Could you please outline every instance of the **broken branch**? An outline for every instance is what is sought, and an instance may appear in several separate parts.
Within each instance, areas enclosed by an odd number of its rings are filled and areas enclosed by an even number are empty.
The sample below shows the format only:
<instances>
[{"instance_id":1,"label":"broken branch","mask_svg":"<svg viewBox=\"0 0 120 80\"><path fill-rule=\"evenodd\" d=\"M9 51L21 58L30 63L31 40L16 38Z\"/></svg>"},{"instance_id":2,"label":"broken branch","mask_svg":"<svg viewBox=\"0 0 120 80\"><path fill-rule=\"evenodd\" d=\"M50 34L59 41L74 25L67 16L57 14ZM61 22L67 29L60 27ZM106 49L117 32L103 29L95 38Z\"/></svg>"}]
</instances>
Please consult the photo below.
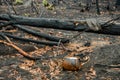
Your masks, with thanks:
<instances>
[{"instance_id":1,"label":"broken branch","mask_svg":"<svg viewBox=\"0 0 120 80\"><path fill-rule=\"evenodd\" d=\"M26 52L21 49L12 43L10 43L0 40L0 43L3 43L14 48L15 49L21 54L25 57L31 60L37 60L41 58L37 58L30 55Z\"/></svg>"},{"instance_id":2,"label":"broken branch","mask_svg":"<svg viewBox=\"0 0 120 80\"><path fill-rule=\"evenodd\" d=\"M70 42L69 41L69 39L61 38L56 37L52 36L42 33L35 31L31 29L25 28L25 25L24 27L19 25L13 25L16 27L24 31L33 35L47 39L47 40L59 42L60 39L62 43Z\"/></svg>"},{"instance_id":3,"label":"broken branch","mask_svg":"<svg viewBox=\"0 0 120 80\"><path fill-rule=\"evenodd\" d=\"M56 42L47 42L35 40L23 38L16 36L11 35L6 33L2 33L3 34L8 37L15 39L20 40L27 42L31 42L39 44L47 45L51 46L59 44ZM1 32L0 34L1 35Z\"/></svg>"}]
</instances>

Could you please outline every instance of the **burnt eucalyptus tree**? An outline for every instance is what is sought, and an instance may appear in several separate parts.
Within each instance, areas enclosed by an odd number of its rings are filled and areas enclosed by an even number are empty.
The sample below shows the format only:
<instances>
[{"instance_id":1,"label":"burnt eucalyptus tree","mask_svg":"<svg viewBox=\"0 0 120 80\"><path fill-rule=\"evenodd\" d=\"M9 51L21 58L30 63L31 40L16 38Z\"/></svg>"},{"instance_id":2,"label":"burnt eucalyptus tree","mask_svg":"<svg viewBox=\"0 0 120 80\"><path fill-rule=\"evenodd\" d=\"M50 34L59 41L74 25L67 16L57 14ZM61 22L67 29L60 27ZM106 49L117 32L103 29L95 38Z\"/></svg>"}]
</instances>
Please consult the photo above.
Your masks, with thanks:
<instances>
[{"instance_id":1,"label":"burnt eucalyptus tree","mask_svg":"<svg viewBox=\"0 0 120 80\"><path fill-rule=\"evenodd\" d=\"M92 5L92 0L86 0L86 10L89 11Z\"/></svg>"},{"instance_id":2,"label":"burnt eucalyptus tree","mask_svg":"<svg viewBox=\"0 0 120 80\"><path fill-rule=\"evenodd\" d=\"M99 4L99 0L96 0L96 4L97 14L100 15L100 11Z\"/></svg>"},{"instance_id":3,"label":"burnt eucalyptus tree","mask_svg":"<svg viewBox=\"0 0 120 80\"><path fill-rule=\"evenodd\" d=\"M117 9L119 5L120 8L120 0L116 0L116 1L115 5Z\"/></svg>"}]
</instances>

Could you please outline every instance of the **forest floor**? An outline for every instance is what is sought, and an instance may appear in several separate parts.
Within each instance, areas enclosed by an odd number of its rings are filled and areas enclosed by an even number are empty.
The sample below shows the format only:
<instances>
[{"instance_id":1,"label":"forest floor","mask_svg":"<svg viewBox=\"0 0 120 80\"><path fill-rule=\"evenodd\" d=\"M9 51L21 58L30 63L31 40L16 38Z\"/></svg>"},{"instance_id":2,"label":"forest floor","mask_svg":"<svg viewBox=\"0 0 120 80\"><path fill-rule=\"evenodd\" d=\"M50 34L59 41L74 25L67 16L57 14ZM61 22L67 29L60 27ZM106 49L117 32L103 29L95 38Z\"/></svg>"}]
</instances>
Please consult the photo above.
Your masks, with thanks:
<instances>
[{"instance_id":1,"label":"forest floor","mask_svg":"<svg viewBox=\"0 0 120 80\"><path fill-rule=\"evenodd\" d=\"M5 50L6 46L2 44L0 44L0 80L120 80L120 75L119 77L120 72L120 68L113 68L107 67L112 65L115 66L120 66L120 36L113 35L109 35L92 33L82 32L79 36L71 40L70 43L64 45L64 47L72 51L70 52L69 52L65 50L60 46L47 46L39 44L27 43L21 41L13 40L16 45L24 47L23 51L24 50L27 51L29 54L37 56L41 56L43 59L35 61L26 59L26 58L21 55L15 50L11 48L6 49ZM95 18L100 21L104 21L104 22L116 17L120 14L120 11L106 11L106 10L101 12L101 16L96 14L96 9L91 9L88 13L88 11L81 12L81 11L80 7L79 7L74 4L71 6L75 8L67 8L63 7L66 6L61 4L58 6L56 6L54 10L48 10L44 7L40 5L39 14L35 14L37 13L33 11L31 11L31 7L25 8L16 4L15 9L19 15L25 16L36 17L47 18L68 19L80 19ZM73 54L78 54L80 53L90 53L90 61L83 66L80 70L76 71L71 71L63 70L61 66L62 60L65 56L69 56ZM46 33L47 34L56 36L60 37L71 38L75 35L79 33L80 32L75 31L71 31L59 30L52 29L38 28L32 27L34 30ZM30 35L18 29L13 29L15 30L14 35L18 35L27 38L31 38L37 40L44 40L44 39ZM8 12L8 8L5 6L0 6L0 14L3 14Z\"/></svg>"}]
</instances>

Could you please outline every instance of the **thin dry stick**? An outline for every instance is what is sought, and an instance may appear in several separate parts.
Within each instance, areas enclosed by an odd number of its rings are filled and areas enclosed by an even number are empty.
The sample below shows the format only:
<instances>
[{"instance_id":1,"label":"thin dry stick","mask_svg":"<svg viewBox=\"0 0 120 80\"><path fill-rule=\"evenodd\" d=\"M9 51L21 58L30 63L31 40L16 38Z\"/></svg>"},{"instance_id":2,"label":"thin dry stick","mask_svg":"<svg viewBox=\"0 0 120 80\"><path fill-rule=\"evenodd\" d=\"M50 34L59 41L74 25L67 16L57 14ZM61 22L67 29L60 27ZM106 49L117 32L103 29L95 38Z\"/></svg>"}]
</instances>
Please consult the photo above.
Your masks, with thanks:
<instances>
[{"instance_id":1,"label":"thin dry stick","mask_svg":"<svg viewBox=\"0 0 120 80\"><path fill-rule=\"evenodd\" d=\"M11 6L16 15L18 14L15 9L14 5L12 4Z\"/></svg>"},{"instance_id":2,"label":"thin dry stick","mask_svg":"<svg viewBox=\"0 0 120 80\"><path fill-rule=\"evenodd\" d=\"M112 22L120 19L120 16L116 17L118 18L114 18L108 21L101 25L101 26L105 26Z\"/></svg>"},{"instance_id":3,"label":"thin dry stick","mask_svg":"<svg viewBox=\"0 0 120 80\"><path fill-rule=\"evenodd\" d=\"M13 9L13 11L15 12L15 14L17 14L16 10L15 9L14 6L9 4L9 2L5 0L4 1L7 5L8 6L8 11L9 11L9 13L11 12L12 13L11 11L12 11L11 8ZM12 7L10 8L10 7Z\"/></svg>"},{"instance_id":4,"label":"thin dry stick","mask_svg":"<svg viewBox=\"0 0 120 80\"><path fill-rule=\"evenodd\" d=\"M86 29L81 32L80 32L69 39L69 43L72 39L74 39L79 36L84 32L88 31L89 29L88 28Z\"/></svg>"},{"instance_id":5,"label":"thin dry stick","mask_svg":"<svg viewBox=\"0 0 120 80\"><path fill-rule=\"evenodd\" d=\"M8 42L1 40L0 39L0 43L3 43L14 48L15 49L21 54L25 57L31 60L37 60L39 58L35 58L30 55L26 52L21 49L12 43L12 42L9 38L5 36L5 37Z\"/></svg>"},{"instance_id":6,"label":"thin dry stick","mask_svg":"<svg viewBox=\"0 0 120 80\"><path fill-rule=\"evenodd\" d=\"M61 41L61 39L60 39L57 46L58 46L57 48L57 52L59 55L59 49L58 49L60 45Z\"/></svg>"},{"instance_id":7,"label":"thin dry stick","mask_svg":"<svg viewBox=\"0 0 120 80\"><path fill-rule=\"evenodd\" d=\"M39 14L39 12L36 6L35 5L35 1L32 1L31 3L32 11L35 10L36 14Z\"/></svg>"}]
</instances>

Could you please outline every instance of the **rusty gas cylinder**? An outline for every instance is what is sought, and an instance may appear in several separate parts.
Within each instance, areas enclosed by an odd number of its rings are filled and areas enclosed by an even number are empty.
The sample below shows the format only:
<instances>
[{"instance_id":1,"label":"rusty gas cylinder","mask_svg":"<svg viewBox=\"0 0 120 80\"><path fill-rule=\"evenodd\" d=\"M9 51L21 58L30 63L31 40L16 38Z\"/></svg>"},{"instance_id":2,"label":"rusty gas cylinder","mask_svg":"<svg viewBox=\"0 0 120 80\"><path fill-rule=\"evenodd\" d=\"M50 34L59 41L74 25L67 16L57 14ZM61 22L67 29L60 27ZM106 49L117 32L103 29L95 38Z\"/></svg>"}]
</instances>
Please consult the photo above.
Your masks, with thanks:
<instances>
[{"instance_id":1,"label":"rusty gas cylinder","mask_svg":"<svg viewBox=\"0 0 120 80\"><path fill-rule=\"evenodd\" d=\"M63 69L72 71L79 70L82 66L82 65L78 57L65 57L63 60L62 65Z\"/></svg>"}]
</instances>

